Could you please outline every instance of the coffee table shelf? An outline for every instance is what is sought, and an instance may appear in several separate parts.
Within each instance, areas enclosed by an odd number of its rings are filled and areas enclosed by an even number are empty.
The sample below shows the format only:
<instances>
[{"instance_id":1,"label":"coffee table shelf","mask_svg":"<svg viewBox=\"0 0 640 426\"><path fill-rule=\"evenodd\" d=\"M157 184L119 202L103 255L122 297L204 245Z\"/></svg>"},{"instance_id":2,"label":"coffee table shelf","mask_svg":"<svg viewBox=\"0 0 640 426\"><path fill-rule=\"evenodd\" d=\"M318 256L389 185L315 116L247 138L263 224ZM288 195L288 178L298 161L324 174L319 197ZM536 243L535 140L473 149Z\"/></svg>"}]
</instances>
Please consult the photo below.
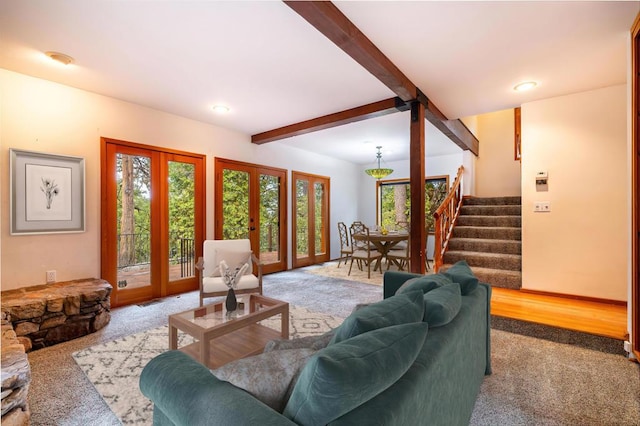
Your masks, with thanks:
<instances>
[{"instance_id":1,"label":"coffee table shelf","mask_svg":"<svg viewBox=\"0 0 640 426\"><path fill-rule=\"evenodd\" d=\"M217 368L231 361L257 354L262 352L267 342L276 339L289 339L289 308L288 303L256 294L251 294L245 300L244 309L236 311L229 315L224 306L224 301L169 316L169 349L178 349L188 354L209 368ZM177 346L177 333L178 329L197 339L195 343L179 348ZM280 331L261 325L259 321L276 316L281 314Z\"/></svg>"}]
</instances>

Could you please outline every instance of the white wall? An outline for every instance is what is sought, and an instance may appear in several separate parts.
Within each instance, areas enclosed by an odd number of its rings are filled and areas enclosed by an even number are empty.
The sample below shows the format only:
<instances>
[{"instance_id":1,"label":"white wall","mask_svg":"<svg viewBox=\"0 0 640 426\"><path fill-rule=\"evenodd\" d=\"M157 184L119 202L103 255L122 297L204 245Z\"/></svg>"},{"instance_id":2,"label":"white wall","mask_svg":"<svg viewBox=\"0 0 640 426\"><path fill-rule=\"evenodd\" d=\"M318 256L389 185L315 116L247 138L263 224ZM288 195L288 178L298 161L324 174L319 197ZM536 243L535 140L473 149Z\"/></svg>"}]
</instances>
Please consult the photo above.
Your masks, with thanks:
<instances>
[{"instance_id":1,"label":"white wall","mask_svg":"<svg viewBox=\"0 0 640 426\"><path fill-rule=\"evenodd\" d=\"M627 299L627 284L630 259L628 209L629 185L627 173L628 166L626 84L529 103L522 106L522 215L523 288L527 289L623 301ZM548 192L537 191L534 178L537 171L548 171ZM551 213L533 213L533 206L535 201L550 201Z\"/></svg>"},{"instance_id":2,"label":"white wall","mask_svg":"<svg viewBox=\"0 0 640 426\"><path fill-rule=\"evenodd\" d=\"M275 144L255 145L250 143L250 136L229 130L47 81L0 69L0 146L1 238L0 249L2 253L0 267L3 290L44 283L46 270L56 269L58 281L100 276L100 136L203 154L207 156L206 236L213 238L214 186L213 160L215 156L327 176L331 177L331 243L332 257L338 257L339 243L335 223L342 218L356 218L357 183L361 170L353 164ZM10 236L9 231L9 148L13 148L84 157L86 168L86 232L77 234L31 235Z\"/></svg>"},{"instance_id":3,"label":"white wall","mask_svg":"<svg viewBox=\"0 0 640 426\"><path fill-rule=\"evenodd\" d=\"M514 159L514 132L515 126L513 108L477 116L477 132L480 143L478 156L475 162L475 195L482 197L505 196L519 196L521 192L520 183L521 179L520 162Z\"/></svg>"}]
</instances>

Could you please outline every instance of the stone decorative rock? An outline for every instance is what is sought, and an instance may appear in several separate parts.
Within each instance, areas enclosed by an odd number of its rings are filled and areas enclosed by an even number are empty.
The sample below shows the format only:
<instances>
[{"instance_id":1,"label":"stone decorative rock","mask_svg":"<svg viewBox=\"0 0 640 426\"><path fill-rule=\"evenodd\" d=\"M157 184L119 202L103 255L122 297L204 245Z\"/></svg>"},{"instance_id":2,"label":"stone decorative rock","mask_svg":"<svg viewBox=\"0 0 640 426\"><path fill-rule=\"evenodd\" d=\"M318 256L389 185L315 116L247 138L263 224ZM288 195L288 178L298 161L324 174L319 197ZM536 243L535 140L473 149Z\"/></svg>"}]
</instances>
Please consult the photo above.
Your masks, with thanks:
<instances>
[{"instance_id":1,"label":"stone decorative rock","mask_svg":"<svg viewBox=\"0 0 640 426\"><path fill-rule=\"evenodd\" d=\"M100 279L83 279L35 286L11 290L2 292L2 315L12 326L26 350L37 349L73 339L96 331L107 325L110 320L110 295L112 288L108 282Z\"/></svg>"},{"instance_id":2,"label":"stone decorative rock","mask_svg":"<svg viewBox=\"0 0 640 426\"><path fill-rule=\"evenodd\" d=\"M107 325L110 320L110 295L112 288L108 282L100 279L83 279L5 291L1 293L1 371L2 389L0 393L1 399L1 425L6 426L20 426L29 425L30 413L27 401L27 397L31 376L30 368L26 352L76 338L96 331Z\"/></svg>"},{"instance_id":3,"label":"stone decorative rock","mask_svg":"<svg viewBox=\"0 0 640 426\"><path fill-rule=\"evenodd\" d=\"M1 342L1 385L2 389L1 396L2 400L1 405L1 412L2 418L0 422L3 425L29 425L30 413L27 400L27 395L31 377L30 368L24 346L19 341L14 331L3 312Z\"/></svg>"}]
</instances>

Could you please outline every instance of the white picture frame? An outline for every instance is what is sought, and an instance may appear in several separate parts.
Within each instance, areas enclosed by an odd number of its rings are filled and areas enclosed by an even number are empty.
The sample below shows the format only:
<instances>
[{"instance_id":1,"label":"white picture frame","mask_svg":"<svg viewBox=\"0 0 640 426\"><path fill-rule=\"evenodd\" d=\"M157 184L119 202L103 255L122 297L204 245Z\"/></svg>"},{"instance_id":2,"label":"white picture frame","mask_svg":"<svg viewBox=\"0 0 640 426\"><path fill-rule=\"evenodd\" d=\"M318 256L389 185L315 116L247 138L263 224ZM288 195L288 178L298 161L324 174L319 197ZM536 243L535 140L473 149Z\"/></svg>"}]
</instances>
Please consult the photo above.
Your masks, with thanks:
<instances>
[{"instance_id":1,"label":"white picture frame","mask_svg":"<svg viewBox=\"0 0 640 426\"><path fill-rule=\"evenodd\" d=\"M10 149L10 195L11 235L63 233L85 232L85 158L14 149Z\"/></svg>"}]
</instances>

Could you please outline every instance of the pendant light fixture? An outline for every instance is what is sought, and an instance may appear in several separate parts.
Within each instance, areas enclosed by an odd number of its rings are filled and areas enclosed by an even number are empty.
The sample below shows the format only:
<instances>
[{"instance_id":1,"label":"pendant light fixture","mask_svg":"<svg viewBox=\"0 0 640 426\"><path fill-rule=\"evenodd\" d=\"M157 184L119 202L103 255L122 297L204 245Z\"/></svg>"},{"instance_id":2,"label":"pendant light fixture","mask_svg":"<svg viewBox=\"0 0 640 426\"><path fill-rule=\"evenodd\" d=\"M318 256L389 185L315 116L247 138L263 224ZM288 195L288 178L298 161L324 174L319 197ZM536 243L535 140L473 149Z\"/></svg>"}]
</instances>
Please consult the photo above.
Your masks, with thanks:
<instances>
[{"instance_id":1,"label":"pendant light fixture","mask_svg":"<svg viewBox=\"0 0 640 426\"><path fill-rule=\"evenodd\" d=\"M376 154L377 162L377 168L372 168L364 170L368 175L376 179L381 179L391 174L393 170L389 168L381 168L381 163L382 155L381 150L382 146L377 146L377 156Z\"/></svg>"}]
</instances>

